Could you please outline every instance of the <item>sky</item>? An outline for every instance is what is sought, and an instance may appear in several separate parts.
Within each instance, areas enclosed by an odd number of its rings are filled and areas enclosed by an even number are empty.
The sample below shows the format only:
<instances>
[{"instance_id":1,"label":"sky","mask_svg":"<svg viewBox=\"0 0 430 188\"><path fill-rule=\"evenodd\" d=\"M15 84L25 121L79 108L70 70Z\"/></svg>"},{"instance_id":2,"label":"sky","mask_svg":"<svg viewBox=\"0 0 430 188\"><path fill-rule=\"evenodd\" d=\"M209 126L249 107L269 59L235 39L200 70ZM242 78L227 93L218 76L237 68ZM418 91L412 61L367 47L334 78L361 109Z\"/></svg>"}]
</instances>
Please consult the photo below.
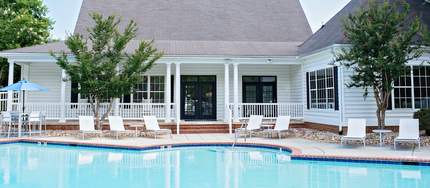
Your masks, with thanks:
<instances>
[{"instance_id":1,"label":"sky","mask_svg":"<svg viewBox=\"0 0 430 188\"><path fill-rule=\"evenodd\" d=\"M44 4L48 7L49 11L47 16L55 21L54 29L51 31L53 39L60 39L64 40L66 36L66 32L69 33L73 33L77 20L79 12L82 2L82 0L42 0ZM320 28L322 24L328 21L341 9L351 0L300 0L301 3L309 23L311 27L314 32Z\"/></svg>"}]
</instances>

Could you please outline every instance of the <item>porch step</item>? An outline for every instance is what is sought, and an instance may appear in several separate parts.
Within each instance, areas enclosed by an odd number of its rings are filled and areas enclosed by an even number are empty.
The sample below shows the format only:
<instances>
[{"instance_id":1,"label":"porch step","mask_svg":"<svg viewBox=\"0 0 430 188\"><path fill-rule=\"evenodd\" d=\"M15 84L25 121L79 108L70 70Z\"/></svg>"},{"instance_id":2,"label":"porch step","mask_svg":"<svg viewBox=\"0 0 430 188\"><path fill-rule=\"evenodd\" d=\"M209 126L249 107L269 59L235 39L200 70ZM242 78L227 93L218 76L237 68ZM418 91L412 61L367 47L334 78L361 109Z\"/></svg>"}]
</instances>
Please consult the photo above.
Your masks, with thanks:
<instances>
[{"instance_id":1,"label":"porch step","mask_svg":"<svg viewBox=\"0 0 430 188\"><path fill-rule=\"evenodd\" d=\"M206 122L193 122L189 123L185 122L181 122L180 127L180 134L199 134L222 133L229 133L229 124L222 122L207 122L209 124L205 124ZM70 121L66 123L51 122L47 122L47 129L52 130L79 130L79 125L78 121ZM169 123L159 122L160 129L171 129L173 134L177 134L177 127L176 123ZM129 130L130 129L129 125L134 124L144 124L140 121L129 122L131 121L124 121L125 129ZM302 127L304 124L304 122L290 122L290 127ZM234 129L241 127L241 123L233 123L232 126L232 131L234 134ZM105 122L103 129L105 130L109 130L109 125ZM263 124L274 124L275 122L266 122ZM137 129L141 131L141 128ZM134 130L134 128L131 129Z\"/></svg>"}]
</instances>

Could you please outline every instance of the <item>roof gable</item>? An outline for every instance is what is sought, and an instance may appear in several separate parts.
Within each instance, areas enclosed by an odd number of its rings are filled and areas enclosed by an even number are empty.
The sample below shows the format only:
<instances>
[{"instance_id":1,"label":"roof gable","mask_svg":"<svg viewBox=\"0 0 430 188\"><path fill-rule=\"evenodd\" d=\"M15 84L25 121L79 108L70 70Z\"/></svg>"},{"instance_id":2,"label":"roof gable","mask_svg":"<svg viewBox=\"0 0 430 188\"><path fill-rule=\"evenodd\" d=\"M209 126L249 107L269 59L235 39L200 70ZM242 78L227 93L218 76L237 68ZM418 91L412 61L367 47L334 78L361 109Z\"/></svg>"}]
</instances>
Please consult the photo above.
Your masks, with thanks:
<instances>
[{"instance_id":1,"label":"roof gable","mask_svg":"<svg viewBox=\"0 0 430 188\"><path fill-rule=\"evenodd\" d=\"M362 2L363 6L366 7L368 6L368 0L352 0L342 9L321 28L302 44L300 46L300 54L303 55L334 44L350 44L344 34L340 20L340 16L344 17L349 14L354 12L355 8L360 8L360 2ZM425 0L406 0L410 5L410 9L411 13L419 15L422 12L422 18L424 22L427 26L430 26L430 3L423 4ZM389 0L391 5L396 0ZM381 2L384 0L380 0Z\"/></svg>"}]
</instances>

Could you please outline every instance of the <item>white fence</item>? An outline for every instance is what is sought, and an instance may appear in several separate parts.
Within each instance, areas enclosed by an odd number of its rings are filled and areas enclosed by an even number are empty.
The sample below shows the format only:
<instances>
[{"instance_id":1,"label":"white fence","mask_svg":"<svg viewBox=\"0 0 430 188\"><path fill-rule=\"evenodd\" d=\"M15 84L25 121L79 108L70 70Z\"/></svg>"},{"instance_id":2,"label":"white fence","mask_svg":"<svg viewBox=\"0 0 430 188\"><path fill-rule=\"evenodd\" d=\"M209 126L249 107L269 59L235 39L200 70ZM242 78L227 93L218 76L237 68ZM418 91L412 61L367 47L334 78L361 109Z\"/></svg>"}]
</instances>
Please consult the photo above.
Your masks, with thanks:
<instances>
[{"instance_id":1,"label":"white fence","mask_svg":"<svg viewBox=\"0 0 430 188\"><path fill-rule=\"evenodd\" d=\"M252 115L263 115L265 120L266 119L275 119L279 116L291 116L291 119L303 119L303 104L301 103L239 103L238 106L238 118L241 119L247 119ZM233 109L233 103L229 103L230 109ZM231 116L234 117L234 114ZM233 112L231 113L234 113L234 109Z\"/></svg>"},{"instance_id":2,"label":"white fence","mask_svg":"<svg viewBox=\"0 0 430 188\"><path fill-rule=\"evenodd\" d=\"M123 119L136 120L140 120L144 116L155 116L159 119L166 119L165 108L166 104L162 103L119 103L119 114ZM60 113L61 103L25 103L26 109L25 107L26 112L37 111L46 111L46 119L60 119ZM92 108L90 103L65 103L65 118L70 120L77 119L81 116L93 116ZM102 117L107 111L109 107L109 103L100 104L99 117ZM21 111L22 107L22 103L14 103L12 109L16 111ZM170 110L171 108L171 118L175 118L175 111L174 104L172 104ZM108 114L114 115L114 105Z\"/></svg>"}]
</instances>

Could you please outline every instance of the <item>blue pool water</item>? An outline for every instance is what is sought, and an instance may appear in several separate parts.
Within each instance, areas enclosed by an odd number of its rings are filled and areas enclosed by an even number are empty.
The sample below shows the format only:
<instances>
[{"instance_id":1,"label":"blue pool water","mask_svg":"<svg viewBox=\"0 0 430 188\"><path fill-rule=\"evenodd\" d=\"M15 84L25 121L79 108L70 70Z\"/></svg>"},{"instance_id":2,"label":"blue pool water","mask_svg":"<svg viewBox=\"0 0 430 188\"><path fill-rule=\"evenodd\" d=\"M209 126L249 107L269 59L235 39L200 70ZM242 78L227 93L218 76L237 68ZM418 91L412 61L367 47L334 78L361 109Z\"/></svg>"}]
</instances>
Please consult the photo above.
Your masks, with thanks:
<instances>
[{"instance_id":1,"label":"blue pool water","mask_svg":"<svg viewBox=\"0 0 430 188\"><path fill-rule=\"evenodd\" d=\"M21 144L8 144L0 146L0 187L4 188L9 187L173 187L293 187L430 187L430 168L422 166L390 165L302 161L290 160L289 153L276 150L236 147L233 151L225 147L196 147L176 149L152 150L143 152L137 151L104 149L30 144Z\"/></svg>"}]
</instances>

